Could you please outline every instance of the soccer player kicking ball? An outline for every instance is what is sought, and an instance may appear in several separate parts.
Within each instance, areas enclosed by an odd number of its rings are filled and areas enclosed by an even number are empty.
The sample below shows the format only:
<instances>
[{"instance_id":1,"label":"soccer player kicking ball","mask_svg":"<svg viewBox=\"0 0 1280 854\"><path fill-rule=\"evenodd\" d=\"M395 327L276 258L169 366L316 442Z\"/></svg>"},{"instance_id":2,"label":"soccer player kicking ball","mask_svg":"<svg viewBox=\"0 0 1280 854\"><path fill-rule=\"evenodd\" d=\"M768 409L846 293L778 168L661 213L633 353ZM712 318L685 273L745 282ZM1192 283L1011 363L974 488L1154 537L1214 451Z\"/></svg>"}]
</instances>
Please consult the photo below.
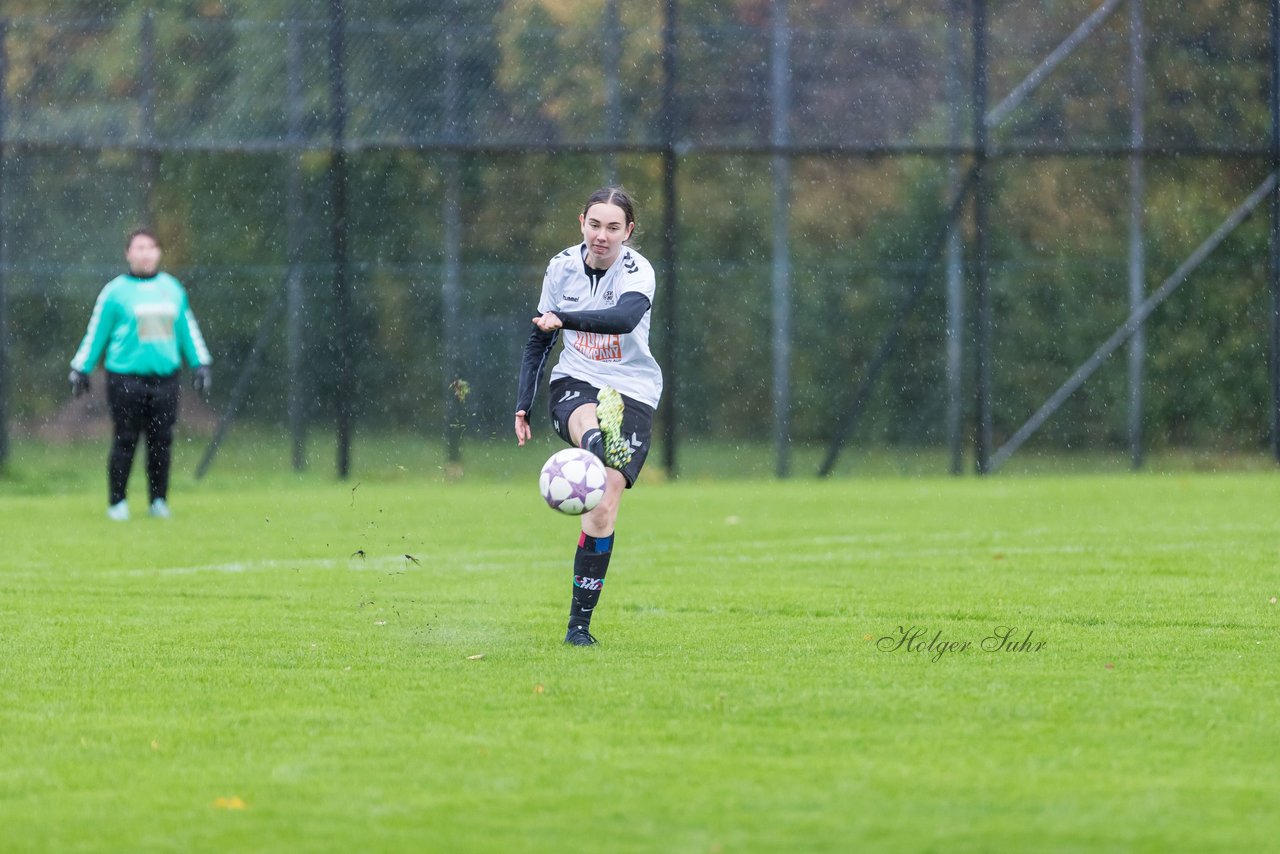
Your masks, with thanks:
<instances>
[{"instance_id":1,"label":"soccer player kicking ball","mask_svg":"<svg viewBox=\"0 0 1280 854\"><path fill-rule=\"evenodd\" d=\"M653 415L662 391L662 373L649 348L650 314L656 284L653 268L645 258L627 244L635 225L633 202L622 188L608 187L596 191L587 199L579 219L583 241L562 251L551 260L544 277L539 305L520 366L514 429L520 447L531 438L529 414L546 359L563 329L566 344L552 372L549 403L553 429L567 442L595 454L607 465L606 493L600 504L584 515L574 563L572 601L565 643L583 647L597 643L589 629L613 550L616 518L623 490L633 486L649 450Z\"/></svg>"}]
</instances>

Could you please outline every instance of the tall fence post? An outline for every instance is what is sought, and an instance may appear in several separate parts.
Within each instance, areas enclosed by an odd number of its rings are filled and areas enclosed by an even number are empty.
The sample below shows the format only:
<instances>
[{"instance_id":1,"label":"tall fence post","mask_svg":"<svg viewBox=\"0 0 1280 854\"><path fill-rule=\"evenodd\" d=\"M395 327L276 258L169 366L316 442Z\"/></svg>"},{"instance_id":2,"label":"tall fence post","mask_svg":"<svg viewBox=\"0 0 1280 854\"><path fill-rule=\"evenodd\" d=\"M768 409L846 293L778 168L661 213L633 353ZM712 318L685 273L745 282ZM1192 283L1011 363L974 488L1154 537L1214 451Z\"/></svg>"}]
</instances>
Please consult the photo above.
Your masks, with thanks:
<instances>
[{"instance_id":1,"label":"tall fence post","mask_svg":"<svg viewBox=\"0 0 1280 854\"><path fill-rule=\"evenodd\" d=\"M336 400L337 474L342 479L349 477L354 389L351 344L352 331L351 300L347 282L348 268L348 235L346 126L347 114L345 83L345 12L343 0L329 0L329 58L331 157L330 172L331 235L333 259L333 289L335 304L336 381L334 385Z\"/></svg>"},{"instance_id":2,"label":"tall fence post","mask_svg":"<svg viewBox=\"0 0 1280 854\"><path fill-rule=\"evenodd\" d=\"M141 174L139 206L143 224L149 227L156 227L156 198L159 170L155 120L156 58L155 13L149 4L144 10L140 23L139 38L139 66L140 136L139 165Z\"/></svg>"},{"instance_id":3,"label":"tall fence post","mask_svg":"<svg viewBox=\"0 0 1280 854\"><path fill-rule=\"evenodd\" d=\"M447 463L456 467L461 461L462 408L457 389L451 386L460 378L461 362L460 350L461 274L460 244L461 240L461 155L453 150L444 153L443 244L444 265L441 286L444 359L443 389L445 418L444 435ZM460 59L458 53L457 21L451 20L446 24L445 37L446 69L445 74L445 122L444 135L447 143L456 144L459 140L459 126L461 107Z\"/></svg>"},{"instance_id":4,"label":"tall fence post","mask_svg":"<svg viewBox=\"0 0 1280 854\"><path fill-rule=\"evenodd\" d=\"M974 0L972 25L974 51L973 92L976 180L974 198L974 247L976 328L975 333L975 367L976 471L980 474L988 474L992 439L992 393L991 384L992 308L988 279L988 214L990 177L988 173L986 105L987 93L986 0Z\"/></svg>"},{"instance_id":5,"label":"tall fence post","mask_svg":"<svg viewBox=\"0 0 1280 854\"><path fill-rule=\"evenodd\" d=\"M664 279L661 297L661 314L665 319L664 354L665 392L663 427L664 462L669 477L677 476L677 416L679 404L678 391L679 370L677 362L678 346L678 220L676 135L677 12L678 0L666 0L662 35L663 47L662 136L663 150L664 226L663 235Z\"/></svg>"},{"instance_id":6,"label":"tall fence post","mask_svg":"<svg viewBox=\"0 0 1280 854\"><path fill-rule=\"evenodd\" d=\"M965 317L963 244L962 231L958 220L953 220L949 226L946 242L946 284L947 302L946 359L947 403L946 426L950 455L950 471L955 476L963 472L963 349ZM960 146L962 129L960 38L963 0L949 0L948 47L949 56L946 88L948 105L949 143L954 147ZM961 179L961 171L958 157L953 156L949 171L949 184L953 189Z\"/></svg>"},{"instance_id":7,"label":"tall fence post","mask_svg":"<svg viewBox=\"0 0 1280 854\"><path fill-rule=\"evenodd\" d=\"M1270 197L1269 281L1271 296L1271 322L1270 326L1271 348L1270 382L1271 394L1271 444L1274 458L1280 463L1280 182ZM1270 168L1273 176L1280 175L1280 0L1270 0L1270 107L1271 117Z\"/></svg>"},{"instance_id":8,"label":"tall fence post","mask_svg":"<svg viewBox=\"0 0 1280 854\"><path fill-rule=\"evenodd\" d=\"M299 28L304 17L299 0L294 0L286 27L286 106L287 124L286 221L287 239L286 326L287 416L291 441L292 468L297 472L305 469L306 420L305 403L307 398L303 373L305 317L304 282L303 278L304 204L301 161L303 109L302 71L303 53Z\"/></svg>"},{"instance_id":9,"label":"tall fence post","mask_svg":"<svg viewBox=\"0 0 1280 854\"><path fill-rule=\"evenodd\" d=\"M7 101L6 97L8 70L7 47L8 20L0 16L0 471L7 465L9 454L9 413L8 406L10 385L7 282L8 278L8 259L6 209L6 167Z\"/></svg>"},{"instance_id":10,"label":"tall fence post","mask_svg":"<svg viewBox=\"0 0 1280 854\"><path fill-rule=\"evenodd\" d=\"M1129 159L1129 309L1132 314L1142 303L1146 295L1145 279L1144 200L1145 191L1144 118L1145 94L1144 37L1142 0L1129 0L1130 18L1130 140L1132 152ZM1129 417L1128 424L1131 465L1135 470L1143 466L1143 393L1146 346L1145 326L1138 326L1128 345Z\"/></svg>"},{"instance_id":11,"label":"tall fence post","mask_svg":"<svg viewBox=\"0 0 1280 854\"><path fill-rule=\"evenodd\" d=\"M790 40L788 0L770 0L773 31L771 57L771 94L772 116L771 142L774 149L772 160L773 195L772 228L772 305L773 409L777 477L786 478L790 472L790 433L791 289L789 233L791 172L789 155L784 152L790 141Z\"/></svg>"},{"instance_id":12,"label":"tall fence post","mask_svg":"<svg viewBox=\"0 0 1280 854\"><path fill-rule=\"evenodd\" d=\"M620 69L622 49L622 30L618 7L618 0L605 0L603 28L604 36L602 43L604 74L605 132L610 148L605 159L605 184L614 185L619 183L617 156L614 148L621 142L622 130L622 118L620 94Z\"/></svg>"}]
</instances>

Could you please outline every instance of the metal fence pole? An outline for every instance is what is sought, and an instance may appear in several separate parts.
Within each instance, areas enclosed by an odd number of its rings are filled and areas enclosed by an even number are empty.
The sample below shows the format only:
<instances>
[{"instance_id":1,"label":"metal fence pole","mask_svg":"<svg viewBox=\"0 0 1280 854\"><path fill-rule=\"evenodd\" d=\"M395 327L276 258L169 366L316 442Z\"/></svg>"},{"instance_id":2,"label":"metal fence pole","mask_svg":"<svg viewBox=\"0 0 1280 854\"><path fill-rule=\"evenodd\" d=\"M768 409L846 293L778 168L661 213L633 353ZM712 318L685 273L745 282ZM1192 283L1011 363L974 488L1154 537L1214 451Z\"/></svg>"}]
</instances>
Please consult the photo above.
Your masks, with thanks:
<instances>
[{"instance_id":1,"label":"metal fence pole","mask_svg":"<svg viewBox=\"0 0 1280 854\"><path fill-rule=\"evenodd\" d=\"M291 441L292 468L297 472L306 468L305 446L306 442L305 383L303 376L305 313L303 270L304 214L301 155L303 110L302 73L303 53L299 29L303 16L300 2L294 1L286 30L286 64L287 78L286 105L288 141L286 183L287 258L288 270L286 286L287 300L286 326L287 416Z\"/></svg>"},{"instance_id":2,"label":"metal fence pole","mask_svg":"<svg viewBox=\"0 0 1280 854\"><path fill-rule=\"evenodd\" d=\"M980 474L988 474L992 437L992 393L991 386L992 306L988 283L988 235L989 177L988 173L986 103L987 93L986 0L974 0L972 28L974 57L973 88L976 181L974 199L975 230L974 235L975 299L976 323L974 349L975 367L976 471Z\"/></svg>"},{"instance_id":3,"label":"metal fence pole","mask_svg":"<svg viewBox=\"0 0 1280 854\"><path fill-rule=\"evenodd\" d=\"M1145 193L1144 122L1145 90L1144 37L1142 0L1129 0L1130 16L1130 116L1132 153L1129 159L1129 311L1134 313L1145 299L1144 197ZM1143 390L1146 347L1145 326L1138 326L1128 345L1129 416L1128 425L1131 465L1136 470L1143 465Z\"/></svg>"},{"instance_id":4,"label":"metal fence pole","mask_svg":"<svg viewBox=\"0 0 1280 854\"><path fill-rule=\"evenodd\" d=\"M1271 444L1274 458L1280 463L1280 185L1270 197L1269 281L1271 296L1271 367L1270 376L1271 398ZM1280 175L1280 0L1270 0L1270 104L1271 120L1270 165L1272 175Z\"/></svg>"},{"instance_id":5,"label":"metal fence pole","mask_svg":"<svg viewBox=\"0 0 1280 854\"><path fill-rule=\"evenodd\" d=\"M615 185L619 183L617 156L613 148L621 139L622 129L620 94L620 70L622 47L622 31L618 8L618 0L605 0L603 29L604 37L602 45L604 70L605 132L611 148L606 155L604 168L606 185Z\"/></svg>"},{"instance_id":6,"label":"metal fence pole","mask_svg":"<svg viewBox=\"0 0 1280 854\"><path fill-rule=\"evenodd\" d=\"M946 350L947 407L946 426L950 452L950 470L954 476L963 472L963 346L965 321L963 239L959 222L951 221L946 242L946 281L947 303ZM949 4L948 37L949 58L946 90L949 107L949 143L957 148L961 141L962 127L960 33L963 0L952 0ZM954 188L962 177L958 158L953 158L949 170L949 183Z\"/></svg>"},{"instance_id":7,"label":"metal fence pole","mask_svg":"<svg viewBox=\"0 0 1280 854\"><path fill-rule=\"evenodd\" d=\"M348 167L345 141L347 112L345 85L345 12L343 0L329 0L329 59L331 155L329 178L330 182L331 230L335 308L336 380L333 388L336 399L337 473L343 480L349 477L354 385L351 347L352 341L351 300L347 282L349 221L347 206Z\"/></svg>"},{"instance_id":8,"label":"metal fence pole","mask_svg":"<svg viewBox=\"0 0 1280 854\"><path fill-rule=\"evenodd\" d=\"M455 466L461 462L462 408L458 393L451 386L460 378L461 364L460 346L461 278L460 243L461 239L461 168L460 155L451 151L444 154L443 243L443 273L441 285L442 309L442 331L444 372L443 385L445 422L443 426L447 463ZM445 75L444 135L447 141L458 143L461 108L458 45L458 33L452 21L445 29L446 70Z\"/></svg>"},{"instance_id":9,"label":"metal fence pole","mask_svg":"<svg viewBox=\"0 0 1280 854\"><path fill-rule=\"evenodd\" d=\"M791 290L789 231L791 165L789 156L782 151L789 144L790 90L790 35L787 0L770 0L773 29L771 60L772 71L771 88L772 121L771 140L776 150L772 158L773 198L772 293L773 409L777 477L784 478L790 474L790 438Z\"/></svg>"},{"instance_id":10,"label":"metal fence pole","mask_svg":"<svg viewBox=\"0 0 1280 854\"><path fill-rule=\"evenodd\" d=\"M5 96L8 73L7 44L8 20L0 16L0 471L7 465L9 454L9 415L8 406L10 382L7 290L8 266L5 177L6 173L6 118L7 100Z\"/></svg>"},{"instance_id":11,"label":"metal fence pole","mask_svg":"<svg viewBox=\"0 0 1280 854\"><path fill-rule=\"evenodd\" d=\"M666 0L662 35L663 49L663 71L662 112L664 215L663 250L665 261L663 267L665 281L662 293L662 315L665 319L664 354L665 390L663 429L664 461L669 478L677 476L677 415L679 406L678 389L679 372L677 363L678 343L678 220L676 135L677 0Z\"/></svg>"},{"instance_id":12,"label":"metal fence pole","mask_svg":"<svg viewBox=\"0 0 1280 854\"><path fill-rule=\"evenodd\" d=\"M139 203L143 223L150 227L156 227L156 197L159 167L159 156L156 147L155 99L156 81L156 45L154 11L149 5L144 11L141 19L139 37L139 53L141 140L139 163L141 173L140 188L141 196Z\"/></svg>"}]
</instances>

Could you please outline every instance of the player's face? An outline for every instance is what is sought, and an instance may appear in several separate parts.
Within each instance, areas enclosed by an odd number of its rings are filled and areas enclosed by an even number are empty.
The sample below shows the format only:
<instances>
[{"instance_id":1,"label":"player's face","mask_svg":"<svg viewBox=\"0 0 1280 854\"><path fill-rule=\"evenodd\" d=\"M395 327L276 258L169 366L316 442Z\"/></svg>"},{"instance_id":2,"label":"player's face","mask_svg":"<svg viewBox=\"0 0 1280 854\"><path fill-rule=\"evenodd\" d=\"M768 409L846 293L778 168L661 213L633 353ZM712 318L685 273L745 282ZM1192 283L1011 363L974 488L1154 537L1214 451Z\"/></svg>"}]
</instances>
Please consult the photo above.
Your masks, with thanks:
<instances>
[{"instance_id":1,"label":"player's face","mask_svg":"<svg viewBox=\"0 0 1280 854\"><path fill-rule=\"evenodd\" d=\"M593 267L600 269L608 268L618 258L624 241L628 239L634 227L634 223L627 224L625 212L617 205L602 202L592 205L580 219L583 237L587 247L588 255L587 262Z\"/></svg>"},{"instance_id":2,"label":"player's face","mask_svg":"<svg viewBox=\"0 0 1280 854\"><path fill-rule=\"evenodd\" d=\"M126 260L132 274L140 276L148 277L157 274L161 256L161 250L156 241L145 235L137 235L130 243L126 251Z\"/></svg>"}]
</instances>

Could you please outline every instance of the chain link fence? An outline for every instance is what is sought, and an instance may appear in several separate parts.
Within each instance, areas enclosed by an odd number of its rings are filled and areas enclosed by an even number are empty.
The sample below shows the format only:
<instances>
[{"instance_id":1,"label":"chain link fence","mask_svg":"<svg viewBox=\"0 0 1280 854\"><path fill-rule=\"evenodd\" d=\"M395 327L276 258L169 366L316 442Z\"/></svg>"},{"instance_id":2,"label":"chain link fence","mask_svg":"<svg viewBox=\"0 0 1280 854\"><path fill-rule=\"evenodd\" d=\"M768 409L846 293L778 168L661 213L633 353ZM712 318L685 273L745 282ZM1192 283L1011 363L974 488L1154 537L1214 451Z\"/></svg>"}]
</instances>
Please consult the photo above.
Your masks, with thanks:
<instances>
[{"instance_id":1,"label":"chain link fence","mask_svg":"<svg viewBox=\"0 0 1280 854\"><path fill-rule=\"evenodd\" d=\"M363 4L332 3L117 5L112 14L26 10L2 19L0 302L8 338L0 368L2 421L23 436L63 408L66 367L100 286L122 270L123 235L137 223L155 224L166 247L166 267L186 283L218 364L217 408L260 422L326 429L343 402L357 425L479 437L508 433L516 363L547 258L575 240L578 204L598 184L621 181L640 199L638 245L660 270L653 335L673 389L660 412L669 468L683 439L777 440L782 471L789 443L836 443L839 422L887 341L889 353L849 434L853 441L967 449L986 430L1002 443L1131 312L1134 276L1149 293L1276 167L1269 3L1229 2L1215 12L1128 2L894 4L744 2ZM1275 298L1267 257L1274 238L1264 210L1246 220L1145 325L1138 366L1112 358L1034 438L1045 447L1123 448L1132 444L1134 406L1144 442L1261 450L1273 434ZM978 187L957 205L952 244L937 243L959 176L978 165ZM459 378L473 390L463 401L452 391ZM237 389L252 356L260 365Z\"/></svg>"}]
</instances>

